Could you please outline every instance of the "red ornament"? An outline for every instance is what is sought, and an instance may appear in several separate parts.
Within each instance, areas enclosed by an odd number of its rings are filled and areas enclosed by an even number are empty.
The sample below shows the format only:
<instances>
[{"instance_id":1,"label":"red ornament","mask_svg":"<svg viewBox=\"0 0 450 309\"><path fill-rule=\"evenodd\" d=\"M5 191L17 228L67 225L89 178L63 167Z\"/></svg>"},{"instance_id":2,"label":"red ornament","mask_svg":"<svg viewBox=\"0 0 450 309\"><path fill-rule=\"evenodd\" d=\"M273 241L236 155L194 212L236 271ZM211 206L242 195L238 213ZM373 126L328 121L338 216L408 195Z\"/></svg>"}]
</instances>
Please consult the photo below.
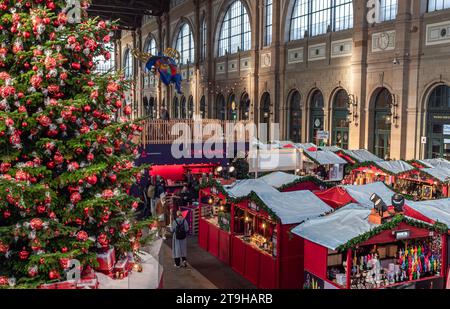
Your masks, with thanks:
<instances>
[{"instance_id":1,"label":"red ornament","mask_svg":"<svg viewBox=\"0 0 450 309\"><path fill-rule=\"evenodd\" d=\"M76 62L75 62L71 64L71 67L76 70L80 70L81 68L81 64Z\"/></svg>"},{"instance_id":2,"label":"red ornament","mask_svg":"<svg viewBox=\"0 0 450 309\"><path fill-rule=\"evenodd\" d=\"M77 234L77 236L76 236L78 241L80 241L84 242L88 239L88 235L87 232L83 231L79 231Z\"/></svg>"},{"instance_id":3,"label":"red ornament","mask_svg":"<svg viewBox=\"0 0 450 309\"><path fill-rule=\"evenodd\" d=\"M30 227L34 230L41 230L43 226L43 221L39 218L35 218L30 221Z\"/></svg>"},{"instance_id":4,"label":"red ornament","mask_svg":"<svg viewBox=\"0 0 450 309\"><path fill-rule=\"evenodd\" d=\"M98 243L104 248L108 247L109 245L109 241L106 234L102 233L97 237L97 239Z\"/></svg>"},{"instance_id":5,"label":"red ornament","mask_svg":"<svg viewBox=\"0 0 450 309\"><path fill-rule=\"evenodd\" d=\"M87 182L91 185L95 185L97 183L97 179L98 180L96 175L92 175L87 177Z\"/></svg>"},{"instance_id":6,"label":"red ornament","mask_svg":"<svg viewBox=\"0 0 450 309\"><path fill-rule=\"evenodd\" d=\"M128 105L124 108L124 114L127 115L131 115L132 111L131 107L132 106Z\"/></svg>"},{"instance_id":7,"label":"red ornament","mask_svg":"<svg viewBox=\"0 0 450 309\"><path fill-rule=\"evenodd\" d=\"M70 201L75 205L82 199L81 194L78 192L73 192L70 197Z\"/></svg>"},{"instance_id":8,"label":"red ornament","mask_svg":"<svg viewBox=\"0 0 450 309\"><path fill-rule=\"evenodd\" d=\"M31 248L33 251L37 251L41 249L42 247L41 243L40 243L39 239L36 238L32 241Z\"/></svg>"},{"instance_id":9,"label":"red ornament","mask_svg":"<svg viewBox=\"0 0 450 309\"><path fill-rule=\"evenodd\" d=\"M139 205L138 202L134 201L131 206L132 206L133 209L137 209Z\"/></svg>"},{"instance_id":10,"label":"red ornament","mask_svg":"<svg viewBox=\"0 0 450 309\"><path fill-rule=\"evenodd\" d=\"M3 254L7 253L9 249L9 245L6 244L1 241L0 242L0 253L4 253Z\"/></svg>"},{"instance_id":11,"label":"red ornament","mask_svg":"<svg viewBox=\"0 0 450 309\"><path fill-rule=\"evenodd\" d=\"M11 215L11 212L8 210L7 210L3 212L3 215L4 219L8 219Z\"/></svg>"},{"instance_id":12,"label":"red ornament","mask_svg":"<svg viewBox=\"0 0 450 309\"><path fill-rule=\"evenodd\" d=\"M130 225L128 222L126 222L122 224L121 227L121 232L124 234L128 232L129 231L131 226Z\"/></svg>"},{"instance_id":13,"label":"red ornament","mask_svg":"<svg viewBox=\"0 0 450 309\"><path fill-rule=\"evenodd\" d=\"M110 199L114 197L114 193L111 189L107 189L103 191L102 196L105 199Z\"/></svg>"},{"instance_id":14,"label":"red ornament","mask_svg":"<svg viewBox=\"0 0 450 309\"><path fill-rule=\"evenodd\" d=\"M69 268L70 266L70 259L68 258L61 258L59 261L61 268L64 269L64 270Z\"/></svg>"},{"instance_id":15,"label":"red ornament","mask_svg":"<svg viewBox=\"0 0 450 309\"><path fill-rule=\"evenodd\" d=\"M24 260L23 261L27 260L30 254L28 251L27 252L24 246L22 250L22 251L19 252L19 256L20 260Z\"/></svg>"},{"instance_id":16,"label":"red ornament","mask_svg":"<svg viewBox=\"0 0 450 309\"><path fill-rule=\"evenodd\" d=\"M36 266L32 266L34 267L29 267L28 270L28 276L32 278L37 276L38 274L38 267Z\"/></svg>"},{"instance_id":17,"label":"red ornament","mask_svg":"<svg viewBox=\"0 0 450 309\"><path fill-rule=\"evenodd\" d=\"M60 275L58 271L56 270L51 270L49 273L49 279L51 280L55 280L60 278Z\"/></svg>"},{"instance_id":18,"label":"red ornament","mask_svg":"<svg viewBox=\"0 0 450 309\"><path fill-rule=\"evenodd\" d=\"M0 276L0 286L7 286L9 283L8 278L5 276Z\"/></svg>"},{"instance_id":19,"label":"red ornament","mask_svg":"<svg viewBox=\"0 0 450 309\"><path fill-rule=\"evenodd\" d=\"M87 160L91 162L94 160L94 155L91 153L90 152L87 156Z\"/></svg>"},{"instance_id":20,"label":"red ornament","mask_svg":"<svg viewBox=\"0 0 450 309\"><path fill-rule=\"evenodd\" d=\"M113 183L115 183L117 181L117 177L116 174L113 174L109 176L110 181Z\"/></svg>"}]
</instances>

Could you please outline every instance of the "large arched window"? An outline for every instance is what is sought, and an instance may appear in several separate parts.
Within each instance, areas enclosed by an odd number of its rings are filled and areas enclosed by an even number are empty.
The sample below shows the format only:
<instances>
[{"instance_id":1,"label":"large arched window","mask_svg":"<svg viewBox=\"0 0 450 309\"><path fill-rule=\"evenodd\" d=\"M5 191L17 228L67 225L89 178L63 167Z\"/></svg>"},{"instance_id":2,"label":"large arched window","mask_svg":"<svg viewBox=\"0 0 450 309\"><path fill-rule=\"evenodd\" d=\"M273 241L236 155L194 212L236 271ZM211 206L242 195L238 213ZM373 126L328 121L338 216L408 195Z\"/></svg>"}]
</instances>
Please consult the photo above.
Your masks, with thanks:
<instances>
[{"instance_id":1,"label":"large arched window","mask_svg":"<svg viewBox=\"0 0 450 309\"><path fill-rule=\"evenodd\" d=\"M204 95L203 95L200 101L200 114L202 118L202 119L206 118L207 114L206 103L206 99Z\"/></svg>"},{"instance_id":2,"label":"large arched window","mask_svg":"<svg viewBox=\"0 0 450 309\"><path fill-rule=\"evenodd\" d=\"M193 96L190 96L188 100L187 113L188 119L192 119L194 114L194 107Z\"/></svg>"},{"instance_id":3,"label":"large arched window","mask_svg":"<svg viewBox=\"0 0 450 309\"><path fill-rule=\"evenodd\" d=\"M147 43L145 50L146 53L150 53L152 55L157 55L158 53L157 48L156 41L152 36Z\"/></svg>"},{"instance_id":4,"label":"large arched window","mask_svg":"<svg viewBox=\"0 0 450 309\"><path fill-rule=\"evenodd\" d=\"M288 115L289 123L289 136L291 141L295 143L301 143L302 127L302 107L301 96L298 91L294 91L290 96L289 105Z\"/></svg>"},{"instance_id":5,"label":"large arched window","mask_svg":"<svg viewBox=\"0 0 450 309\"><path fill-rule=\"evenodd\" d=\"M349 123L348 119L349 113L348 108L349 102L349 98L348 94L345 90L341 89L336 94L333 101L333 119L332 124L333 128L332 137L332 143L337 146L343 149L348 149L349 145Z\"/></svg>"},{"instance_id":6,"label":"large arched window","mask_svg":"<svg viewBox=\"0 0 450 309\"><path fill-rule=\"evenodd\" d=\"M203 17L201 29L201 59L204 61L206 59L207 51L207 28L206 17Z\"/></svg>"},{"instance_id":7,"label":"large arched window","mask_svg":"<svg viewBox=\"0 0 450 309\"><path fill-rule=\"evenodd\" d=\"M250 112L250 99L248 93L244 93L241 98L239 108L239 119L242 120L249 120Z\"/></svg>"},{"instance_id":8,"label":"large arched window","mask_svg":"<svg viewBox=\"0 0 450 309\"><path fill-rule=\"evenodd\" d=\"M187 119L187 112L186 97L184 96L181 97L180 112L180 118L183 119Z\"/></svg>"},{"instance_id":9,"label":"large arched window","mask_svg":"<svg viewBox=\"0 0 450 309\"><path fill-rule=\"evenodd\" d=\"M380 22L395 20L397 16L398 8L398 0L381 0L380 11Z\"/></svg>"},{"instance_id":10,"label":"large arched window","mask_svg":"<svg viewBox=\"0 0 450 309\"><path fill-rule=\"evenodd\" d=\"M178 97L174 97L173 102L173 108L172 106L173 112L172 110L173 118L175 119L179 119L180 115L180 110L179 101Z\"/></svg>"},{"instance_id":11,"label":"large arched window","mask_svg":"<svg viewBox=\"0 0 450 309\"><path fill-rule=\"evenodd\" d=\"M124 68L123 66L124 74L126 79L129 80L133 79L134 71L134 63L130 48L125 51L124 64Z\"/></svg>"},{"instance_id":12,"label":"large arched window","mask_svg":"<svg viewBox=\"0 0 450 309\"><path fill-rule=\"evenodd\" d=\"M181 27L177 37L176 48L180 54L180 58L181 64L194 63L195 51L195 46L192 31L188 23L184 23Z\"/></svg>"},{"instance_id":13,"label":"large arched window","mask_svg":"<svg viewBox=\"0 0 450 309\"><path fill-rule=\"evenodd\" d=\"M320 141L317 138L317 133L324 130L324 99L321 91L317 90L313 93L311 98L310 105L310 141L318 146Z\"/></svg>"},{"instance_id":14,"label":"large arched window","mask_svg":"<svg viewBox=\"0 0 450 309\"><path fill-rule=\"evenodd\" d=\"M296 0L293 8L290 25L290 40L296 40L303 39L306 35L311 37L327 33L329 31L340 31L353 28L353 4L352 0Z\"/></svg>"},{"instance_id":15,"label":"large arched window","mask_svg":"<svg viewBox=\"0 0 450 309\"><path fill-rule=\"evenodd\" d=\"M250 50L251 46L251 28L248 13L246 8L241 1L236 1L231 4L226 13L221 28L219 40L219 48L218 55L222 56L235 53L242 51Z\"/></svg>"},{"instance_id":16,"label":"large arched window","mask_svg":"<svg viewBox=\"0 0 450 309\"><path fill-rule=\"evenodd\" d=\"M391 139L391 131L392 115L391 108L393 101L393 97L389 90L385 88L381 88L376 92L372 101L374 105L374 117L375 121L374 126L374 138L373 151L375 155L381 158L386 159L390 159Z\"/></svg>"},{"instance_id":17,"label":"large arched window","mask_svg":"<svg viewBox=\"0 0 450 309\"><path fill-rule=\"evenodd\" d=\"M429 158L444 158L450 161L450 144L446 143L450 138L450 87L446 85L440 85L433 90L429 98L427 106L427 142L428 144L426 156Z\"/></svg>"},{"instance_id":18,"label":"large arched window","mask_svg":"<svg viewBox=\"0 0 450 309\"><path fill-rule=\"evenodd\" d=\"M450 1L448 0L428 0L428 12L431 12L440 10L449 9L450 7Z\"/></svg>"},{"instance_id":19,"label":"large arched window","mask_svg":"<svg viewBox=\"0 0 450 309\"><path fill-rule=\"evenodd\" d=\"M226 120L226 112L225 107L226 109L225 99L223 95L221 94L220 93L217 97L216 102L216 119L221 120Z\"/></svg>"}]
</instances>

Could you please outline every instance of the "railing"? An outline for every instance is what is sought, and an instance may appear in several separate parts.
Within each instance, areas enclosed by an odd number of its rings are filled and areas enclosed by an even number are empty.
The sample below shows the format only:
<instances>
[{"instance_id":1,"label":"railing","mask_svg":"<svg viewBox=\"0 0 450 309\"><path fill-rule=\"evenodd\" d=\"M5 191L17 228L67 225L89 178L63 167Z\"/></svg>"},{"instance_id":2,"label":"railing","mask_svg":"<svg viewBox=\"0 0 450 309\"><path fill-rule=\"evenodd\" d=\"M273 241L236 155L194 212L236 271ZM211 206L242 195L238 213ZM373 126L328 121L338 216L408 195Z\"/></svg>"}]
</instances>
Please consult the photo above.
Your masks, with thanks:
<instances>
[{"instance_id":1,"label":"railing","mask_svg":"<svg viewBox=\"0 0 450 309\"><path fill-rule=\"evenodd\" d=\"M199 143L207 141L223 141L232 134L233 141L244 142L249 142L252 126L250 121L241 121L235 122L210 119L204 119L200 121L178 119L173 120L146 120L143 125L144 129L142 136L142 143L146 145L151 144L171 144L176 141L181 143L185 141L191 141L195 143Z\"/></svg>"}]
</instances>

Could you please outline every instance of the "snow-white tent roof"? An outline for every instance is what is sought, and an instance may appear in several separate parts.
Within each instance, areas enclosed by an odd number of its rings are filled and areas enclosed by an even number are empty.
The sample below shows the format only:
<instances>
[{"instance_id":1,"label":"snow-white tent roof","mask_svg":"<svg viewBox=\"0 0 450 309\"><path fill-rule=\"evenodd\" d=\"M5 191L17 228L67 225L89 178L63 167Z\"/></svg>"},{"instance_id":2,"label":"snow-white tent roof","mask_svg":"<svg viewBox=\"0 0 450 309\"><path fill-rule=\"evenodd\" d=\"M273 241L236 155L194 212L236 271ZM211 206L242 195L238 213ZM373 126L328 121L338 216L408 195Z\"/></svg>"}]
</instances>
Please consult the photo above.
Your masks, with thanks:
<instances>
[{"instance_id":1,"label":"snow-white tent roof","mask_svg":"<svg viewBox=\"0 0 450 309\"><path fill-rule=\"evenodd\" d=\"M342 150L343 149L337 146L321 146L320 149L333 152L338 152Z\"/></svg>"},{"instance_id":2,"label":"snow-white tent roof","mask_svg":"<svg viewBox=\"0 0 450 309\"><path fill-rule=\"evenodd\" d=\"M269 174L259 178L259 180L260 180L271 186L275 188L280 188L285 185L290 184L300 179L301 179L301 177L283 172L276 172Z\"/></svg>"},{"instance_id":3,"label":"snow-white tent roof","mask_svg":"<svg viewBox=\"0 0 450 309\"><path fill-rule=\"evenodd\" d=\"M304 151L308 156L316 161L321 165L331 165L338 164L342 165L347 164L347 161L340 157L334 153L333 152L324 150L324 151L313 151L304 150Z\"/></svg>"},{"instance_id":4,"label":"snow-white tent roof","mask_svg":"<svg viewBox=\"0 0 450 309\"><path fill-rule=\"evenodd\" d=\"M387 205L391 205L391 201L392 197L395 193L395 192L389 189L384 183L380 182L370 184L353 186L355 185L343 186L343 187L350 196L362 206L372 209L374 206L370 199L373 193L376 193Z\"/></svg>"},{"instance_id":5,"label":"snow-white tent roof","mask_svg":"<svg viewBox=\"0 0 450 309\"><path fill-rule=\"evenodd\" d=\"M376 162L375 164L380 167L394 174L399 174L414 170L414 167L407 163L401 160L397 161L386 161Z\"/></svg>"},{"instance_id":6,"label":"snow-white tent roof","mask_svg":"<svg viewBox=\"0 0 450 309\"><path fill-rule=\"evenodd\" d=\"M418 161L430 168L445 168L450 169L450 161L447 160L442 158L438 158L436 159L430 159L420 160Z\"/></svg>"},{"instance_id":7,"label":"snow-white tent roof","mask_svg":"<svg viewBox=\"0 0 450 309\"><path fill-rule=\"evenodd\" d=\"M450 168L440 167L442 168L425 168L421 170L442 182L449 182L450 180Z\"/></svg>"},{"instance_id":8,"label":"snow-white tent roof","mask_svg":"<svg viewBox=\"0 0 450 309\"><path fill-rule=\"evenodd\" d=\"M314 219L306 222L296 227L292 231L292 233L310 241L321 245L332 250L335 250L349 241L357 237L370 231L378 225L369 224L368 217L371 211L368 209L355 204L351 204L327 216Z\"/></svg>"},{"instance_id":9,"label":"snow-white tent roof","mask_svg":"<svg viewBox=\"0 0 450 309\"><path fill-rule=\"evenodd\" d=\"M248 179L244 180L239 180L232 184L224 187L224 188L228 195L234 198L242 198L248 196L252 192L258 193L263 192L278 192L277 190L263 181L258 179Z\"/></svg>"},{"instance_id":10,"label":"snow-white tent roof","mask_svg":"<svg viewBox=\"0 0 450 309\"><path fill-rule=\"evenodd\" d=\"M367 150L363 149L358 149L360 150L343 150L344 153L358 161L359 163L372 162L381 162L385 160L381 159Z\"/></svg>"},{"instance_id":11,"label":"snow-white tent roof","mask_svg":"<svg viewBox=\"0 0 450 309\"><path fill-rule=\"evenodd\" d=\"M326 204L310 191L300 191L281 193L277 191L276 193L268 192L264 192L256 193L266 206L272 210L279 218L282 224L294 224L301 223L308 220L322 216L333 211L333 209Z\"/></svg>"},{"instance_id":12,"label":"snow-white tent roof","mask_svg":"<svg viewBox=\"0 0 450 309\"><path fill-rule=\"evenodd\" d=\"M407 206L420 213L426 217L436 222L440 222L450 226L450 199L442 199L438 200L433 200L416 202L414 201L406 201Z\"/></svg>"}]
</instances>

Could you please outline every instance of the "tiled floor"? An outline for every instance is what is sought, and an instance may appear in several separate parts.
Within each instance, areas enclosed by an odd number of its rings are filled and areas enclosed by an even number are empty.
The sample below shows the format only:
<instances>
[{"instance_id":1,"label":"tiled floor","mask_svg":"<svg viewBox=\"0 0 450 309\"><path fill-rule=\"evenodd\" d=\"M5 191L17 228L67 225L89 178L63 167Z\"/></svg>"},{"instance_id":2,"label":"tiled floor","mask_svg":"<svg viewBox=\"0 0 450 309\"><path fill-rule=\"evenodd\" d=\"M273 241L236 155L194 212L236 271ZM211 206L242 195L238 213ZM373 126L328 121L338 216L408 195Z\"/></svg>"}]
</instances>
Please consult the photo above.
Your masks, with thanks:
<instances>
[{"instance_id":1,"label":"tiled floor","mask_svg":"<svg viewBox=\"0 0 450 309\"><path fill-rule=\"evenodd\" d=\"M191 266L186 269L178 269L174 267L174 262L172 258L171 247L172 240L168 238L162 248L164 272L164 288L169 289L256 289L253 285L241 276L236 273L229 267L199 247L197 241L196 237L188 239L188 262Z\"/></svg>"}]
</instances>

